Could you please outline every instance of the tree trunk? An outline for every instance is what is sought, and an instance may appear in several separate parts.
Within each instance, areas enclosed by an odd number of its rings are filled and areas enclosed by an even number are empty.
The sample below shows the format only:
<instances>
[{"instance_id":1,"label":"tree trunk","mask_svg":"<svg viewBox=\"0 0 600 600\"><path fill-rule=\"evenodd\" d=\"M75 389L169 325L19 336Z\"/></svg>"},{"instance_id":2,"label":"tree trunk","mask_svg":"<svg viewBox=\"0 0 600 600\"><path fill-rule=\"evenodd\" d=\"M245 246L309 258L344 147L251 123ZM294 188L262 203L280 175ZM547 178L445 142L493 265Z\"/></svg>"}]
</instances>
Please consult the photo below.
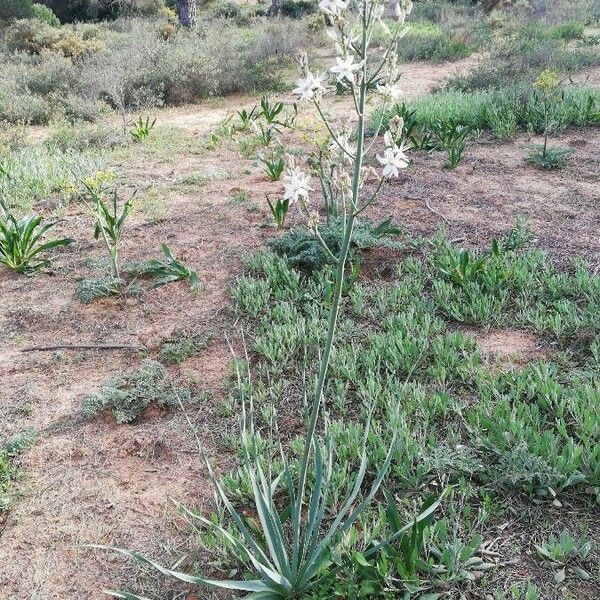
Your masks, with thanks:
<instances>
[{"instance_id":1,"label":"tree trunk","mask_svg":"<svg viewBox=\"0 0 600 600\"><path fill-rule=\"evenodd\" d=\"M196 13L197 9L196 4L196 0L177 0L177 5L179 17L179 22L183 27L192 28L196 27Z\"/></svg>"},{"instance_id":2,"label":"tree trunk","mask_svg":"<svg viewBox=\"0 0 600 600\"><path fill-rule=\"evenodd\" d=\"M267 12L267 16L270 17L274 17L280 14L282 7L282 0L272 0L271 6L270 7Z\"/></svg>"}]
</instances>

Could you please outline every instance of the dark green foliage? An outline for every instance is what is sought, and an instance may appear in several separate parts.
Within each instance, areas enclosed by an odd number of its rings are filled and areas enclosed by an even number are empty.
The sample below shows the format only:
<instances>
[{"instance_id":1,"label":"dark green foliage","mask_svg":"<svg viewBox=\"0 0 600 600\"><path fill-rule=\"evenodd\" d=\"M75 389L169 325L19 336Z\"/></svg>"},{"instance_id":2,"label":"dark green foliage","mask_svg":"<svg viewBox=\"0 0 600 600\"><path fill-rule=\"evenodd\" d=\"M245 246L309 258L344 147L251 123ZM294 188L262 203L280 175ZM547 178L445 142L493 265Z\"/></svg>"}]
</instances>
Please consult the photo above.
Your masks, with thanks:
<instances>
[{"instance_id":1,"label":"dark green foliage","mask_svg":"<svg viewBox=\"0 0 600 600\"><path fill-rule=\"evenodd\" d=\"M423 594L454 590L458 598L493 565L482 550L484 541L497 532L496 523L516 509L521 514L545 514L549 503L567 496L573 515L593 521L595 497L600 499L600 430L596 405L600 387L600 279L579 261L563 272L543 253L526 247L532 235L522 221L484 250L457 248L440 235L431 240L431 249L418 258L403 258L393 281L359 277L345 292L337 343L325 392L328 403L332 444L336 452L331 482L342 490L347 484L347 473L355 467L364 419L374 420L367 446L371 476L384 458L393 431L398 437L386 485L394 496L401 521L441 485L454 484L455 494L433 524L366 558L360 530L349 535L340 557L332 557L331 572L312 598L402 598L408 589ZM233 291L239 313L244 318L252 364L255 412L267 420L273 405L283 412L296 397L310 367L318 358L331 274L328 269L301 276L276 255L261 253L249 260L249 274L239 278ZM509 360L483 354L478 343L488 327L499 329L494 335L530 332L542 354L538 358ZM393 512L380 505L363 528L377 528L382 538L393 529ZM244 506L252 490L243 472L228 476L227 485ZM517 550L523 553L546 526L534 517L522 520L528 534ZM506 589L513 583L498 563L494 575ZM364 405L377 399L373 415ZM261 448L270 444L266 437L260 437ZM232 394L232 407L236 406L237 391ZM340 497L331 499L332 511ZM291 441L292 451L302 443Z\"/></svg>"},{"instance_id":2,"label":"dark green foliage","mask_svg":"<svg viewBox=\"0 0 600 600\"><path fill-rule=\"evenodd\" d=\"M157 287L183 280L188 280L190 285L190 289L194 292L198 291L200 284L197 273L195 270L189 268L176 258L167 244L162 244L161 249L165 258L159 259L153 259L140 263L130 264L125 269L130 273L153 279L152 287Z\"/></svg>"},{"instance_id":3,"label":"dark green foliage","mask_svg":"<svg viewBox=\"0 0 600 600\"><path fill-rule=\"evenodd\" d=\"M0 446L0 518L2 518L4 512L9 509L11 502L10 488L15 479L19 476L20 471L19 456L35 442L35 432L31 430L10 439L2 446Z\"/></svg>"},{"instance_id":4,"label":"dark green foliage","mask_svg":"<svg viewBox=\"0 0 600 600\"><path fill-rule=\"evenodd\" d=\"M53 227L54 223L42 224L43 217L35 215L18 219L10 212L4 203L0 199L0 263L20 273L31 273L39 270L49 265L51 260L38 256L53 249L71 244L75 240L68 238L62 238L43 242L42 238L47 231Z\"/></svg>"},{"instance_id":5,"label":"dark green foliage","mask_svg":"<svg viewBox=\"0 0 600 600\"><path fill-rule=\"evenodd\" d=\"M32 0L3 0L0 4L0 19L18 19L31 17L33 13L33 4Z\"/></svg>"},{"instance_id":6,"label":"dark green foliage","mask_svg":"<svg viewBox=\"0 0 600 600\"><path fill-rule=\"evenodd\" d=\"M51 9L43 4L34 3L32 6L32 12L31 16L50 25L54 27L60 26L60 21Z\"/></svg>"},{"instance_id":7,"label":"dark green foliage","mask_svg":"<svg viewBox=\"0 0 600 600\"><path fill-rule=\"evenodd\" d=\"M110 411L118 424L128 423L139 419L145 409L153 403L162 408L168 408L178 406L180 401L185 402L189 400L190 396L189 390L175 386L164 367L158 362L151 360L145 360L139 369L125 374L116 375L104 384L98 392L87 395L84 399L82 405L82 410L85 416L90 418L103 411Z\"/></svg>"},{"instance_id":8,"label":"dark green foliage","mask_svg":"<svg viewBox=\"0 0 600 600\"><path fill-rule=\"evenodd\" d=\"M315 13L318 9L318 3L314 0L283 0L281 7L281 15L293 18L300 18L310 14Z\"/></svg>"},{"instance_id":9,"label":"dark green foliage","mask_svg":"<svg viewBox=\"0 0 600 600\"><path fill-rule=\"evenodd\" d=\"M285 257L290 265L309 271L317 270L332 262L330 258L313 232L307 229L295 229L269 241L269 246L277 253ZM384 247L393 250L405 250L407 245L398 239L401 231L391 224L391 218L376 225L367 221L360 222L353 231L352 246L357 250L364 250L376 247ZM334 254L338 252L342 225L339 220L333 219L330 222L320 227L319 231L323 240Z\"/></svg>"}]
</instances>

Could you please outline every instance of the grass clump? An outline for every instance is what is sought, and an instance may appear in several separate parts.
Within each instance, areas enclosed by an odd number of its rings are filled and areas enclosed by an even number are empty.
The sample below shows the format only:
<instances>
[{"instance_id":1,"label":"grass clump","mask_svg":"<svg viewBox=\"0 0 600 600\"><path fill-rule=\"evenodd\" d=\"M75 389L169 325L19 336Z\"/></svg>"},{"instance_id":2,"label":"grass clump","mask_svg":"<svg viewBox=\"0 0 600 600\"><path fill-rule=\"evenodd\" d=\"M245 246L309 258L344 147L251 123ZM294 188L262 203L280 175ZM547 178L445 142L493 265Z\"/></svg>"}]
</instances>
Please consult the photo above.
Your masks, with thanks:
<instances>
[{"instance_id":1,"label":"grass clump","mask_svg":"<svg viewBox=\"0 0 600 600\"><path fill-rule=\"evenodd\" d=\"M407 581L432 595L450 590L458 596L472 588L475 574L495 568L488 590L511 587L510 574L482 551L482 541L497 533L497 518L522 505L524 535L516 551L527 552L530 540L548 536L536 510L547 511L547 503L559 506L568 492L569 505L580 522L593 521L594 499L589 490L600 490L599 420L594 406L600 385L600 324L596 308L600 300L600 278L581 262L562 272L542 253L526 246L532 237L522 223L484 250L462 250L438 235L425 256L405 258L398 266L397 276L383 280L358 278L345 288L338 333L341 340L334 354L324 391L330 407L329 435L336 454L330 480L342 490L347 482L347 471L360 447L363 421L371 418L373 425L367 443L368 473L374 476L394 434L397 438L385 488L397 498L412 498L398 505L399 521L410 517L413 500L418 506L441 485L456 485L452 498L443 503L442 516L427 527L411 571L398 556L378 554L347 564L340 574L334 557L332 573L320 589L323 595L334 590L342 597L349 597L367 581L374 596L385 585L396 586L390 597L401 597ZM304 276L279 257L266 252L249 261L249 272L237 281L233 293L245 326L252 362L254 412L268 422L273 407L282 412L300 394L306 366L319 358L322 325L332 276L328 267ZM547 352L528 361L501 363L483 355L476 339L490 327L534 332ZM251 485L242 472L228 477L226 485L244 498ZM360 538L350 536L341 553L361 552ZM289 443L292 449L301 447L301 439ZM465 330L461 325L467 323L482 328ZM269 447L269 440L262 437L256 443ZM232 390L233 407L240 394ZM392 408L399 397L399 414ZM379 527L392 527L392 519Z\"/></svg>"},{"instance_id":2,"label":"grass clump","mask_svg":"<svg viewBox=\"0 0 600 600\"><path fill-rule=\"evenodd\" d=\"M104 411L110 411L118 424L128 423L138 420L146 408L151 405L155 405L161 408L169 408L178 406L179 402L187 402L191 396L189 390L175 386L164 366L154 360L145 360L139 369L125 374L116 375L106 382L99 391L88 395L84 399L82 405L82 412L88 419Z\"/></svg>"},{"instance_id":3,"label":"grass clump","mask_svg":"<svg viewBox=\"0 0 600 600\"><path fill-rule=\"evenodd\" d=\"M102 154L92 154L41 146L34 146L10 152L0 158L0 199L10 208L29 210L34 202L54 194L59 194L64 198L70 198L74 195L79 181L92 175L101 169L103 162Z\"/></svg>"},{"instance_id":4,"label":"grass clump","mask_svg":"<svg viewBox=\"0 0 600 600\"><path fill-rule=\"evenodd\" d=\"M77 282L76 291L77 296L83 304L89 304L99 299L116 295L123 292L124 288L124 281L120 279L116 279L107 275L106 277L95 277L82 279Z\"/></svg>"},{"instance_id":5,"label":"grass clump","mask_svg":"<svg viewBox=\"0 0 600 600\"><path fill-rule=\"evenodd\" d=\"M526 247L532 237L522 222L486 250L462 250L438 235L424 257L403 259L393 280L358 279L345 289L339 328L340 343L334 354L325 390L330 408L332 445L337 451L331 480L343 488L346 470L361 443L362 420L372 417L374 425L367 444L368 472L374 474L385 455L393 430L398 439L385 487L399 497L412 496L418 504L443 483L457 485L453 499L443 506L444 517L429 528L413 574L414 584L431 593L452 589L458 595L470 587L471 571L486 571L473 565L489 562L481 551L481 542L495 532L494 517L525 503L524 513L552 501L558 506L567 492L570 505L582 522L593 518L593 491L600 489L599 420L594 406L600 386L600 323L596 308L600 302L600 278L578 261L567 272L559 270L544 253ZM319 328L327 312L320 299L327 298L332 274L327 268L303 276L279 257L264 252L249 262L249 273L238 280L233 293L251 345L254 410L268 420L270 405L282 410L298 395L306 366L319 358ZM491 327L537 333L539 344L549 352L525 362L498 363L483 356L476 338ZM388 581L379 571L381 555L351 567L325 584L322 591L336 589L343 598L367 579L374 589ZM524 521L525 540L545 536L544 525L534 518ZM242 473L231 480L232 489L245 490L248 483ZM499 565L493 579L511 585ZM359 540L349 540L348 552L359 551ZM402 399L399 415L391 411L397 397ZM411 512L404 503L399 509L402 517ZM364 405L375 397L374 413ZM482 328L464 331L463 323ZM388 562L389 569L399 568L398 563ZM519 551L527 551L527 541Z\"/></svg>"},{"instance_id":6,"label":"grass clump","mask_svg":"<svg viewBox=\"0 0 600 600\"><path fill-rule=\"evenodd\" d=\"M379 122L383 119L384 127L395 114L406 118L407 112L412 112L412 144L418 148L427 146L438 123L447 128L452 123L481 130L489 130L498 140L513 137L519 130L544 134L549 119L554 125L554 131L560 131L569 126L595 125L600 123L600 92L594 88L580 87L565 87L557 100L549 108L549 114L544 113L543 104L534 86L525 86L473 92L450 90L441 91L402 105L397 105L383 114L381 112L374 115L370 124L371 131L375 131Z\"/></svg>"}]
</instances>

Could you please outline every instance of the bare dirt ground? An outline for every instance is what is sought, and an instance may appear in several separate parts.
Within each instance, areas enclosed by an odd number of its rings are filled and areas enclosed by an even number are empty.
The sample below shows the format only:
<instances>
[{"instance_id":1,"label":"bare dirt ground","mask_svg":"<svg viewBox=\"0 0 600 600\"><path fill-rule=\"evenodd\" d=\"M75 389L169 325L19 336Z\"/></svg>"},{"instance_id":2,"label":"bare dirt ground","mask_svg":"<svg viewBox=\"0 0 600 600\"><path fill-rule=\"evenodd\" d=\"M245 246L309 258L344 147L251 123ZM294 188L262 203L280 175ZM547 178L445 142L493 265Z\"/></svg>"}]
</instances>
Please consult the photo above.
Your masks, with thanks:
<instances>
[{"instance_id":1,"label":"bare dirt ground","mask_svg":"<svg viewBox=\"0 0 600 600\"><path fill-rule=\"evenodd\" d=\"M68 205L60 229L78 242L60 253L51 272L27 278L0 271L0 418L3 423L0 441L31 427L38 431L37 442L24 456L16 503L0 527L0 599L13 600L103 598L102 587L125 587L158 598L185 598L182 589L140 572L123 558L80 547L84 544L99 543L137 549L166 561L190 553L192 565L201 554L184 530L187 525L176 515L171 499L209 511L213 494L182 413L154 411L134 425L117 426L108 418L85 421L80 414L81 399L116 371L138 365L140 356L128 351L84 351L22 352L23 348L58 343L121 343L143 346L155 357L160 343L183 327L188 335L213 333L213 341L198 355L169 371L196 392L187 410L217 466L226 467L229 455L224 446L224 435L236 422L223 418L220 409L230 360L222 332L236 330L228 289L246 254L263 247L273 231L263 225L268 222L264 193L280 189L280 184L267 182L259 165L243 158L232 144L224 143L212 151L185 154L173 152L116 156L113 164L128 188L140 188L140 208L132 219L122 253L127 261L158 256L160 243L166 240L184 261L197 268L204 287L198 296L190 294L184 282L162 287L138 297L116 298L83 305L75 298L75 280L94 274L89 258L101 256L101 248L92 240L90 218L79 204ZM467 150L466 159L455 171L443 171L441 154L416 154L414 168L386 190L371 217L391 215L413 235L429 235L442 225L469 245L488 245L491 237L507 230L519 214L527 214L539 245L563 262L570 256L584 256L600 269L600 179L600 133L598 129L568 130L557 143L577 148L569 169L543 174L523 162L529 140L522 136L508 144L482 140ZM255 99L231 98L206 105L160 112L158 124L183 129L198 142L229 112ZM431 91L453 70L469 65L410 65L404 89L410 97ZM481 341L484 351L503 355L536 351L531 338L497 335Z\"/></svg>"}]
</instances>

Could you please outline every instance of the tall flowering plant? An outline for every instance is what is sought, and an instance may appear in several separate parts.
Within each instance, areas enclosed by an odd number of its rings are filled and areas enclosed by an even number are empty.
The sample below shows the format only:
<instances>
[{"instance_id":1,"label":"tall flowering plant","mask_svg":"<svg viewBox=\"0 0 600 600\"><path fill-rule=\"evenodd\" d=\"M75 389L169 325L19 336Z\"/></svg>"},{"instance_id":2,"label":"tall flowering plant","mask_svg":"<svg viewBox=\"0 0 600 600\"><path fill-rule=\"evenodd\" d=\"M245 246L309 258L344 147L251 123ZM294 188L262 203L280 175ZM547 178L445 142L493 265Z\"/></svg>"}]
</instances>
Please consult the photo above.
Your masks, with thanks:
<instances>
[{"instance_id":1,"label":"tall flowering plant","mask_svg":"<svg viewBox=\"0 0 600 600\"><path fill-rule=\"evenodd\" d=\"M393 438L388 452L368 488L363 490L368 461L366 449L370 418L366 423L360 453L360 463L346 499L331 513L333 453L332 442L325 421L323 436L318 436L316 430L325 401L323 393L335 336L352 234L357 217L373 203L386 180L398 175L409 163L402 141L403 121L396 119L384 136L384 149L377 154L374 147L375 139L367 144L365 137L366 106L371 100L396 103L399 95L396 45L403 32L403 17L410 12L411 0L400 1L401 21L396 26L386 50L373 61L369 49L375 26L385 26L381 21L384 9L383 0L360 0L352 5L358 15L358 23L350 14L350 2L345 0L321 0L320 5L336 50L335 64L328 70L332 78L347 89L354 102L355 118L339 128L326 118L322 103L330 88L326 76L312 71L304 58L301 62L302 76L295 90L301 100L314 104L330 135L329 145L320 152L318 175L326 206L342 218L343 226L339 253L327 246L319 232L320 214L311 207L311 197L315 192L309 173L293 160L289 160L284 176L285 200L300 205L316 235L337 266L327 330L324 336L314 398L308 419L306 439L298 468L291 467L280 444L283 472L275 477L270 468L271 462L262 460L256 441L251 397L245 399L243 391L252 386L239 384L242 397L242 446L244 453L243 468L251 484L256 513L260 522L260 531L250 527L232 503L214 473L201 445L200 449L216 492L236 532L221 523L216 524L189 512L190 518L216 529L241 561L256 573L256 578L247 580L212 580L170 569L130 551L119 551L169 576L186 582L248 592L250 598L269 600L310 597L311 590L322 583L325 569L331 574L344 565L331 566L331 557L374 499L389 468L395 443ZM440 500L431 504L413 521L395 530L388 539L370 545L363 555L367 558L430 517ZM379 169L365 166L365 159L374 152ZM141 597L124 592L112 592L113 596L135 600Z\"/></svg>"}]
</instances>

